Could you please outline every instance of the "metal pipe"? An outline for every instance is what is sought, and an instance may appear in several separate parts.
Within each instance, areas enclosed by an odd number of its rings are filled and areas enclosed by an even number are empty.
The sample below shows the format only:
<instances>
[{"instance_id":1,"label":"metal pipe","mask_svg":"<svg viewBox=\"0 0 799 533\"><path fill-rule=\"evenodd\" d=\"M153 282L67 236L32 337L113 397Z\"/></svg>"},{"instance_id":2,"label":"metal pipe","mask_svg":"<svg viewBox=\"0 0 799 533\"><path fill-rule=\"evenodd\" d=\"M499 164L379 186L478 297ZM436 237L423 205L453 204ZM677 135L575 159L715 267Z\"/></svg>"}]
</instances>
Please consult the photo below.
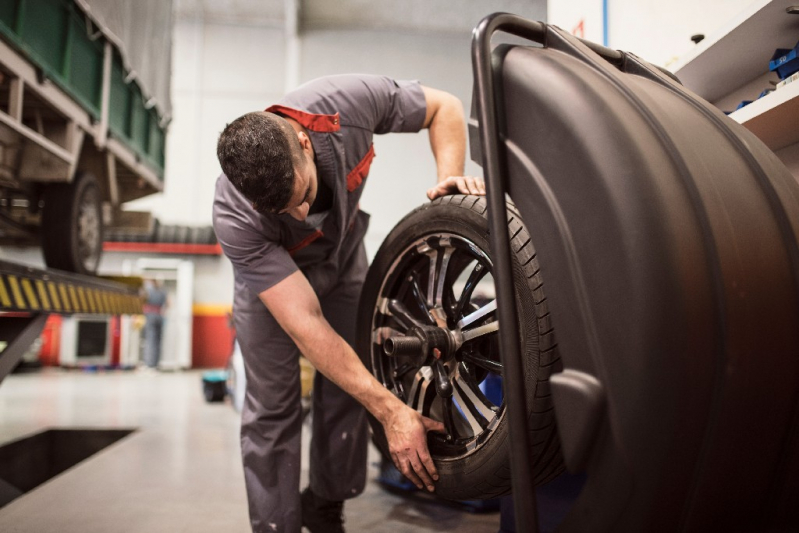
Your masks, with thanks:
<instances>
[{"instance_id":1,"label":"metal pipe","mask_svg":"<svg viewBox=\"0 0 799 533\"><path fill-rule=\"evenodd\" d=\"M491 248L493 252L494 269L493 276L497 293L497 313L501 325L499 337L510 434L510 446L513 466L511 470L516 526L516 530L534 533L538 532L537 509L534 488L534 465L526 415L526 395L519 341L519 335L505 201L506 188L500 150L499 110L494 92L493 73L491 58L491 35L500 30L543 43L546 36L546 25L513 15L497 13L483 19L473 31L472 57L476 91L476 102L483 167L486 183Z\"/></svg>"}]
</instances>

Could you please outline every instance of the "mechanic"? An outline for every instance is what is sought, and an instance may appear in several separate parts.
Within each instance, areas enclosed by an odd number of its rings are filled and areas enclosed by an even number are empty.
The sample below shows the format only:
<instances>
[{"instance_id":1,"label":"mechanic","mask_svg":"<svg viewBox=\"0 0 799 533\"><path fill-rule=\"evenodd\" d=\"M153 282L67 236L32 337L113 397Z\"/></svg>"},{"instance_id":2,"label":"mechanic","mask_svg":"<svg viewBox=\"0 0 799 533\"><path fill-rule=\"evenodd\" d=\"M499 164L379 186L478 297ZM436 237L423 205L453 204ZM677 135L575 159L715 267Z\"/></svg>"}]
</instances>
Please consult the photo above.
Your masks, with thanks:
<instances>
[{"instance_id":1,"label":"mechanic","mask_svg":"<svg viewBox=\"0 0 799 533\"><path fill-rule=\"evenodd\" d=\"M433 492L438 473L426 447L426 431L444 431L443 425L412 410L374 379L353 350L358 300L368 265L363 241L369 217L357 205L374 155L372 135L393 132L417 132L427 127L437 167L438 183L426 192L430 199L453 193L486 194L482 178L463 177L466 129L461 101L450 94L410 81L398 81L382 76L342 75L317 79L300 87L263 112L248 113L228 125L219 137L218 156L223 172L217 181L212 218L217 237L235 272L234 315L237 336L245 361L247 389L242 418L241 443L252 530L298 532L302 523L312 531L342 531L343 500L361 494L365 484L368 429L362 404L384 426L392 458L398 469L419 487ZM318 370L313 387L313 415L309 487L299 494L301 420L299 353L304 354Z\"/></svg>"}]
</instances>

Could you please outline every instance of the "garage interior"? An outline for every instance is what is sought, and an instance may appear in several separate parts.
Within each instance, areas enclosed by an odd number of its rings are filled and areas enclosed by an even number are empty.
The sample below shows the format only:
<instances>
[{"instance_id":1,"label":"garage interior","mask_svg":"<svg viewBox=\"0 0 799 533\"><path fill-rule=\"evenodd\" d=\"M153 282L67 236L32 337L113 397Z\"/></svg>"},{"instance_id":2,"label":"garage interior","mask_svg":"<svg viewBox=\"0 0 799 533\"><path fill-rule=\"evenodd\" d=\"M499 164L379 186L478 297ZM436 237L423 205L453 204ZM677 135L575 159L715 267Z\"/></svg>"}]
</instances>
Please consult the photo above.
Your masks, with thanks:
<instances>
[{"instance_id":1,"label":"garage interior","mask_svg":"<svg viewBox=\"0 0 799 533\"><path fill-rule=\"evenodd\" d=\"M267 107L300 84L325 75L358 72L417 80L461 98L466 116L476 118L471 32L486 15L502 11L556 26L570 34L614 50L625 50L676 75L686 88L724 112L763 141L794 177L799 176L799 137L794 118L797 87L769 68L769 59L789 52L799 39L799 10L784 0L732 0L653 2L630 0L501 0L488 4L479 0L339 0L172 0L169 98L161 191L124 203L123 211L151 214L139 232L107 227L97 275L117 280L133 279L162 287L165 294L160 360L154 369L145 364L145 320L141 312L95 311L90 292L74 297L75 309L51 310L40 334L25 350L13 372L0 379L0 532L96 532L250 531L240 447L241 388L236 389L235 336L231 321L234 272L210 228L215 182L221 171L216 154L217 139L224 126L243 113ZM417 490L392 469L375 446L369 446L367 489L344 506L347 531L391 532L444 531L505 533L516 530L512 498L451 502ZM427 201L423 194L435 182L435 162L424 134L375 136L375 157L360 208L372 215L365 243L370 261L394 227L406 214ZM50 279L44 257L37 245L0 245L0 261L28 271L0 270L0 314L12 319L35 309L25 288ZM578 530L566 518L587 482L584 469L569 469L535 490L537 531ZM311 412L304 421L301 487L307 486ZM465 175L482 176L485 171L467 153ZM769 386L754 379L745 393L761 397ZM304 399L310 394L312 368L304 366ZM526 40L503 34L494 41L519 45ZM781 463L786 472L796 470L799 460L795 456ZM799 345L769 346L798 356ZM123 21L131 6L116 2ZM9 278L21 280L19 301ZM780 513L778 490L769 511ZM472 156L480 137L469 135ZM558 314L550 317L557 331Z\"/></svg>"}]
</instances>

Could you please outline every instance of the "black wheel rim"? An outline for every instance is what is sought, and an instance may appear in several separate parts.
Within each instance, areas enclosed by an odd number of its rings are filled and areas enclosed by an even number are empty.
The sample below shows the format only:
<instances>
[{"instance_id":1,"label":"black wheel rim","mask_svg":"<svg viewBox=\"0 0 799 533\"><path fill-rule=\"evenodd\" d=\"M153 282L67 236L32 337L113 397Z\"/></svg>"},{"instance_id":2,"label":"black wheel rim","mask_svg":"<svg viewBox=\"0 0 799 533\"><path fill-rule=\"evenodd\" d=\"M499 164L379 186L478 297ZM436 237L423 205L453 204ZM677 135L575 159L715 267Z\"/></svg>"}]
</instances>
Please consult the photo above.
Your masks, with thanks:
<instances>
[{"instance_id":1,"label":"black wheel rim","mask_svg":"<svg viewBox=\"0 0 799 533\"><path fill-rule=\"evenodd\" d=\"M496 320L492 263L486 253L473 242L459 235L442 232L418 238L405 248L393 262L384 278L373 313L371 353L373 373L382 384L408 405L425 416L444 423L448 434L430 433L429 446L432 455L438 460L459 459L480 449L497 429L504 415L501 387L502 366L500 361L497 334L500 326ZM453 340L451 349L445 355L421 352L410 355L386 355L382 347L386 340L412 336L412 331L419 326L444 332ZM442 394L435 382L443 370L451 386L451 397Z\"/></svg>"}]
</instances>

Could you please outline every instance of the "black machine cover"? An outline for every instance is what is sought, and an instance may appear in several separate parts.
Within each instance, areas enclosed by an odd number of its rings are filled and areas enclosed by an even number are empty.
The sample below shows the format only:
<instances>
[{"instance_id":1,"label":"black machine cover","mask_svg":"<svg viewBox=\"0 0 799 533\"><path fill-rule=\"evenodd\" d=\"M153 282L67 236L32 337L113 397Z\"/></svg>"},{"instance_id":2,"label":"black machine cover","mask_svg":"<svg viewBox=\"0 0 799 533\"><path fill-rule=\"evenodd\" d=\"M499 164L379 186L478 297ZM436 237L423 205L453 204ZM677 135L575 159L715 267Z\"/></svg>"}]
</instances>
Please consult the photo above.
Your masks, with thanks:
<instances>
[{"instance_id":1,"label":"black machine cover","mask_svg":"<svg viewBox=\"0 0 799 533\"><path fill-rule=\"evenodd\" d=\"M565 531L799 531L799 183L771 151L749 131L679 84L673 77L628 53L612 64L581 41L556 28L547 25L542 47L501 45L493 51L493 80L501 138L500 157L509 193L522 214L536 247L565 371L551 380L565 461L570 470L587 472L587 483L560 530Z\"/></svg>"}]
</instances>

